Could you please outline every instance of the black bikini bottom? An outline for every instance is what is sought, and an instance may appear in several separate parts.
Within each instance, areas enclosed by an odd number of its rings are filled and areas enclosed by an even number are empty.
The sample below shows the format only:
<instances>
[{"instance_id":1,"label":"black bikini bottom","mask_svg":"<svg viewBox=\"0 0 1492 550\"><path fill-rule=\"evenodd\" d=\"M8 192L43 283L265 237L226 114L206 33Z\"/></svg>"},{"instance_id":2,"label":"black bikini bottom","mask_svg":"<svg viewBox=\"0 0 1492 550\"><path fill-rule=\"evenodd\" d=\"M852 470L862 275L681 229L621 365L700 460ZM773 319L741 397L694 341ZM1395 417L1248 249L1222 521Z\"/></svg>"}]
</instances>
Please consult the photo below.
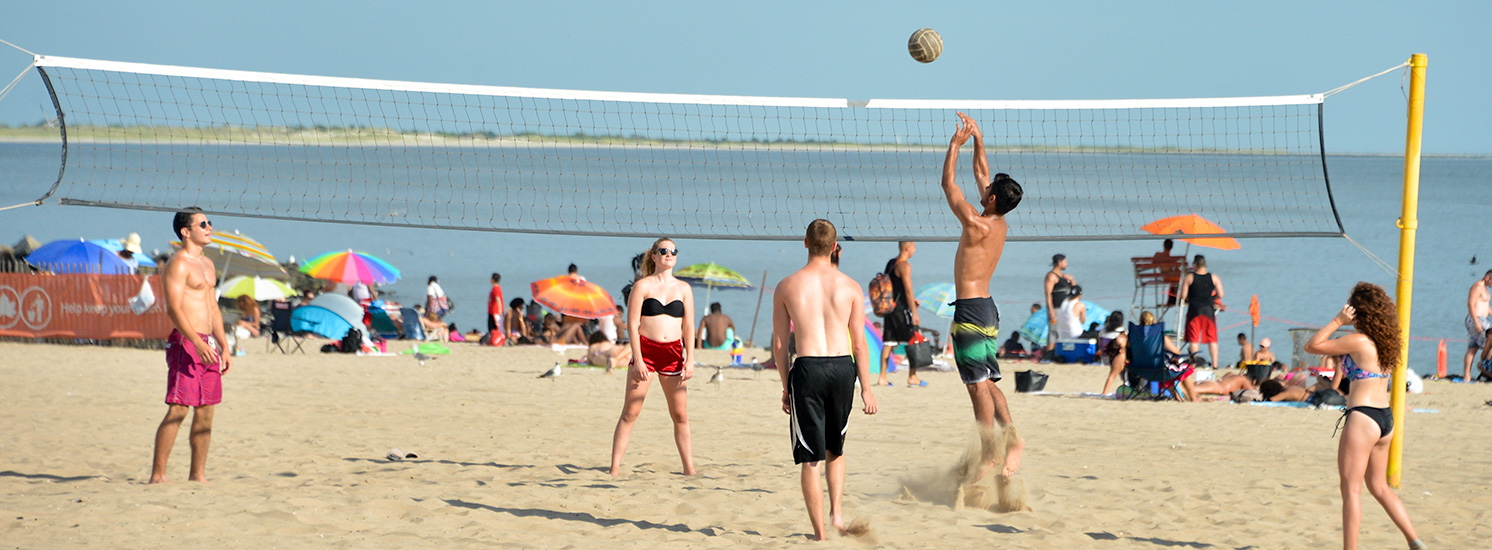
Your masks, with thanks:
<instances>
[{"instance_id":1,"label":"black bikini bottom","mask_svg":"<svg viewBox=\"0 0 1492 550\"><path fill-rule=\"evenodd\" d=\"M1366 416L1376 422L1380 428L1380 438L1390 435L1393 430L1393 419L1391 409L1386 408L1360 406L1346 409L1342 417L1338 423L1338 430L1347 416L1354 412L1358 412Z\"/></svg>"}]
</instances>

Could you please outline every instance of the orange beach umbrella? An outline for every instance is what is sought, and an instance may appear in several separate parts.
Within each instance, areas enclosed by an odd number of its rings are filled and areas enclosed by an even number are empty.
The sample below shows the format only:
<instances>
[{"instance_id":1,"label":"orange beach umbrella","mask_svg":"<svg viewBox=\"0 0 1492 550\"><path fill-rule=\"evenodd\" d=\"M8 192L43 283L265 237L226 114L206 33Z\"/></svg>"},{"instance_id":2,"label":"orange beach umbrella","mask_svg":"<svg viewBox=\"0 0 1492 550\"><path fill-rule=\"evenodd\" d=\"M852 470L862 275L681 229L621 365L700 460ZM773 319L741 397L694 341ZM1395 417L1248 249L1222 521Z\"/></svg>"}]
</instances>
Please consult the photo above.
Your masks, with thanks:
<instances>
[{"instance_id":1,"label":"orange beach umbrella","mask_svg":"<svg viewBox=\"0 0 1492 550\"><path fill-rule=\"evenodd\" d=\"M1142 230L1158 235L1214 235L1209 237L1185 238L1179 239L1190 244L1224 250L1235 250L1242 247L1235 238L1216 236L1227 233L1221 226L1196 214L1185 215L1163 218L1142 226Z\"/></svg>"},{"instance_id":2,"label":"orange beach umbrella","mask_svg":"<svg viewBox=\"0 0 1492 550\"><path fill-rule=\"evenodd\" d=\"M604 289L581 278L564 275L530 283L533 300L561 314L579 318L596 319L616 314L615 301Z\"/></svg>"}]
</instances>

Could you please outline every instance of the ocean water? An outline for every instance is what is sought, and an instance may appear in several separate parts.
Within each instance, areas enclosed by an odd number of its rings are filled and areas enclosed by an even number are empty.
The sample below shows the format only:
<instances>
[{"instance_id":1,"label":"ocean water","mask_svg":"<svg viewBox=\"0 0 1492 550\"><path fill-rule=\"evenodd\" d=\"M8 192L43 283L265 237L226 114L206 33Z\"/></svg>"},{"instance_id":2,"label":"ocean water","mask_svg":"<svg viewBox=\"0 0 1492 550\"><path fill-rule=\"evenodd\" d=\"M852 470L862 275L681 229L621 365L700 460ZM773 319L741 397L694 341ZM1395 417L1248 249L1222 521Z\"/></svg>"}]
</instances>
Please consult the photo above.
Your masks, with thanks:
<instances>
[{"instance_id":1,"label":"ocean water","mask_svg":"<svg viewBox=\"0 0 1492 550\"><path fill-rule=\"evenodd\" d=\"M529 298L528 283L563 273L569 263L617 296L630 277L630 257L649 246L652 239L525 234L401 228L213 216L217 231L238 230L262 242L281 259L304 259L326 251L353 248L376 254L402 270L405 277L388 288L394 300L422 302L426 278L435 274L458 307L447 318L463 329L483 327L489 274L502 273L505 296ZM1424 374L1435 371L1436 340L1448 338L1449 369L1459 373L1465 338L1463 324L1468 286L1492 265L1492 158L1425 158L1422 165L1410 353L1411 368ZM1273 338L1278 356L1290 353L1289 328L1324 324L1340 309L1352 284L1366 280L1394 291L1395 278L1342 238L1245 238L1239 251L1222 251L1193 247L1191 252L1207 254L1211 270L1222 279L1230 311L1219 314L1221 353L1229 361L1238 354L1232 335L1248 331L1246 308L1250 295L1258 295L1265 319L1256 336ZM1028 305L1041 299L1043 277L1053 253L1067 254L1071 272L1091 299L1110 309L1128 310L1134 288L1129 258L1159 251L1159 239L1139 241L1011 242L992 280L992 293L1003 310L1002 331L1015 330L1025 319ZM1399 157L1333 156L1327 160L1335 203L1349 236L1392 266L1397 266L1403 164ZM66 238L117 238L138 231L147 250L170 248L170 213L55 205L0 211L0 241L9 244L28 233L43 241ZM798 242L678 239L681 265L714 261L767 284L760 313L755 315L754 339L763 344L770 334L771 285L803 264L807 253ZM0 206L26 202L42 195L57 177L57 147L0 142ZM893 243L846 242L841 269L864 284L897 252ZM912 263L914 285L951 281L954 243L922 242ZM736 322L740 335L751 336L758 292L717 289L710 294ZM946 322L924 310L923 324L944 330ZM706 288L696 288L696 309L705 310ZM1038 196L1041 190L1027 186L1027 196Z\"/></svg>"}]
</instances>

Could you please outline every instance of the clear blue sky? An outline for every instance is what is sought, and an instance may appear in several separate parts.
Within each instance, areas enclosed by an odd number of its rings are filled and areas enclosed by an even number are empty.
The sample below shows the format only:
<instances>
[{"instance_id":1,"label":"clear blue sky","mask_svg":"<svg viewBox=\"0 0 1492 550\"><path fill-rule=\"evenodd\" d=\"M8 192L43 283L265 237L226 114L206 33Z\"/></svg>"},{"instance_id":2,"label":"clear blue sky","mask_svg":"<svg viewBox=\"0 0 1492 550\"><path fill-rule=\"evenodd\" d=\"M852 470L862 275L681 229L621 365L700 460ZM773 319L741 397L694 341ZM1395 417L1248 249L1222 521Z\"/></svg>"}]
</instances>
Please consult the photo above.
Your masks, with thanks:
<instances>
[{"instance_id":1,"label":"clear blue sky","mask_svg":"<svg viewBox=\"0 0 1492 550\"><path fill-rule=\"evenodd\" d=\"M423 81L623 91L873 98L1068 99L1283 95L1321 92L1393 66L1419 51L1429 55L1425 153L1492 155L1492 31L1492 2L1477 0L1425 3L1256 1L1235 3L1068 1L1038 2L774 2L432 2L417 8L406 2L52 2L10 2L0 23L0 37L41 54L218 68ZM1402 153L1404 140L1404 102L1397 73L1331 98L1326 105L1327 152ZM0 106L0 123L35 122L51 112L41 81L32 74ZM919 26L938 29L946 42L943 57L929 66L913 62L905 51L906 37ZM30 61L25 54L0 45L0 70L7 82Z\"/></svg>"}]
</instances>

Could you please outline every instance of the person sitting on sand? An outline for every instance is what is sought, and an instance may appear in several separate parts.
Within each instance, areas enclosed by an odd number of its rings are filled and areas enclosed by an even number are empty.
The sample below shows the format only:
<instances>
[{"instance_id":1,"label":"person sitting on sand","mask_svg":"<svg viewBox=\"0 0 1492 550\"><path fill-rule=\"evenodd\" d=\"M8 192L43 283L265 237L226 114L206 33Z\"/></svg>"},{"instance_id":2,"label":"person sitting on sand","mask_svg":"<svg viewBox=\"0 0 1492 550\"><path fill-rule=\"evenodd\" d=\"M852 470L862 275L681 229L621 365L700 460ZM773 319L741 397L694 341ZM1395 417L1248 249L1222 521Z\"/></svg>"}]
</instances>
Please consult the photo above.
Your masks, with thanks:
<instances>
[{"instance_id":1,"label":"person sitting on sand","mask_svg":"<svg viewBox=\"0 0 1492 550\"><path fill-rule=\"evenodd\" d=\"M1104 356L1111 368L1103 390L1103 395L1109 395L1110 390L1114 388L1121 374L1128 366L1129 346L1128 334L1121 333L1105 347ZM1200 400L1195 385L1194 376L1188 375L1181 379L1180 384L1186 396L1193 402ZM1161 340L1169 362L1173 358L1184 355L1167 334ZM1153 312L1145 311L1140 316L1140 326L1147 326L1156 324L1157 320Z\"/></svg>"},{"instance_id":2,"label":"person sitting on sand","mask_svg":"<svg viewBox=\"0 0 1492 550\"><path fill-rule=\"evenodd\" d=\"M1028 355L1026 349L1020 341L1020 332L1012 332L1011 336L1002 346L999 358L1023 358Z\"/></svg>"},{"instance_id":3,"label":"person sitting on sand","mask_svg":"<svg viewBox=\"0 0 1492 550\"><path fill-rule=\"evenodd\" d=\"M544 316L539 336L542 343L550 344L559 343L558 337L560 330L560 323L558 318L555 314L547 313Z\"/></svg>"},{"instance_id":4,"label":"person sitting on sand","mask_svg":"<svg viewBox=\"0 0 1492 550\"><path fill-rule=\"evenodd\" d=\"M249 295L240 295L236 300L236 306L242 313L237 322L236 326L240 328L245 329L252 338L256 338L260 336L261 321L261 312L257 303Z\"/></svg>"},{"instance_id":5,"label":"person sitting on sand","mask_svg":"<svg viewBox=\"0 0 1492 550\"><path fill-rule=\"evenodd\" d=\"M531 344L533 335L524 313L524 299L515 297L509 304L509 309L503 317L504 329L508 336L507 341L508 345Z\"/></svg>"},{"instance_id":6,"label":"person sitting on sand","mask_svg":"<svg viewBox=\"0 0 1492 550\"><path fill-rule=\"evenodd\" d=\"M556 343L564 345L579 345L585 343L585 327L589 320L587 319L568 315L564 315L555 338L551 343Z\"/></svg>"},{"instance_id":7,"label":"person sitting on sand","mask_svg":"<svg viewBox=\"0 0 1492 550\"><path fill-rule=\"evenodd\" d=\"M1271 350L1272 340L1266 337L1259 340L1259 349L1253 355L1253 361L1257 363L1276 363L1277 359Z\"/></svg>"},{"instance_id":8,"label":"person sitting on sand","mask_svg":"<svg viewBox=\"0 0 1492 550\"><path fill-rule=\"evenodd\" d=\"M630 347L617 344L608 339L604 333L599 331L592 333L588 340L589 344L585 363L594 366L607 368L605 372L609 375L618 365L626 365L631 361L632 355Z\"/></svg>"},{"instance_id":9,"label":"person sitting on sand","mask_svg":"<svg viewBox=\"0 0 1492 550\"><path fill-rule=\"evenodd\" d=\"M1255 360L1255 353L1245 333L1238 333L1237 337L1237 341L1240 347L1239 362L1234 366L1237 368L1244 368L1245 365Z\"/></svg>"}]
</instances>

